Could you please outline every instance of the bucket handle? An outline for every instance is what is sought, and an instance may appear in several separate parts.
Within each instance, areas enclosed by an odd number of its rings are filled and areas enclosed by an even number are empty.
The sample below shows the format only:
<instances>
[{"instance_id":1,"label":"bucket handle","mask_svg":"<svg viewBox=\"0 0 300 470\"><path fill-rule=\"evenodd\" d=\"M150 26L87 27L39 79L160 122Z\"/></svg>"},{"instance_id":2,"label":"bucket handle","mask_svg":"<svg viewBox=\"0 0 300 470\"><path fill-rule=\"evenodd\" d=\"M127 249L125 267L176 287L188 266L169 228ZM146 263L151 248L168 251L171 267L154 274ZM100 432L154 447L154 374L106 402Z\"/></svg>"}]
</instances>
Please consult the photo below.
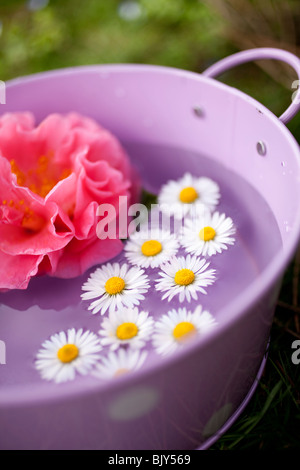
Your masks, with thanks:
<instances>
[{"instance_id":1,"label":"bucket handle","mask_svg":"<svg viewBox=\"0 0 300 470\"><path fill-rule=\"evenodd\" d=\"M273 59L279 60L287 63L295 70L298 76L298 81L293 82L292 87L296 84L297 89L292 96L292 102L283 114L278 119L285 124L286 124L295 116L300 109L300 59L292 53L284 50L273 48L256 48L238 52L219 61L208 68L201 74L207 77L213 78L234 67L250 61Z\"/></svg>"}]
</instances>

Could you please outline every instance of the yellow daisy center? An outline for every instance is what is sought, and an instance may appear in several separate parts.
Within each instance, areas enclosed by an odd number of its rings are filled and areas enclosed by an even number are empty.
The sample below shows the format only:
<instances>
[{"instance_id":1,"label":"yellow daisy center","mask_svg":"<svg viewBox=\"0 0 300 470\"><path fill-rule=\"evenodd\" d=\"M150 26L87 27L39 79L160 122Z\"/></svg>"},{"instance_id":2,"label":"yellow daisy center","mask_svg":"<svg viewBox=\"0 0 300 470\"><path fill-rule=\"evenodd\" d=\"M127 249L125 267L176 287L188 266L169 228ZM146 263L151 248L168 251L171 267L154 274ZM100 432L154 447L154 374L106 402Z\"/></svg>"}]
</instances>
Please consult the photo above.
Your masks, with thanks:
<instances>
[{"instance_id":1,"label":"yellow daisy center","mask_svg":"<svg viewBox=\"0 0 300 470\"><path fill-rule=\"evenodd\" d=\"M122 323L124 324L119 325L116 331L116 335L118 339L123 340L127 340L132 338L137 335L138 331L138 328L135 323L129 322Z\"/></svg>"},{"instance_id":2,"label":"yellow daisy center","mask_svg":"<svg viewBox=\"0 0 300 470\"><path fill-rule=\"evenodd\" d=\"M183 286L185 286L189 285L194 282L195 276L195 275L193 271L189 269L182 269L176 272L174 280L176 284Z\"/></svg>"},{"instance_id":3,"label":"yellow daisy center","mask_svg":"<svg viewBox=\"0 0 300 470\"><path fill-rule=\"evenodd\" d=\"M173 331L173 335L176 340L179 341L183 341L192 336L196 333L196 329L194 325L190 322L184 321L185 322L181 322L176 325Z\"/></svg>"},{"instance_id":4,"label":"yellow daisy center","mask_svg":"<svg viewBox=\"0 0 300 470\"><path fill-rule=\"evenodd\" d=\"M72 344L66 344L58 350L57 355L58 359L62 362L65 363L69 363L76 359L77 358L79 354L79 350L76 345Z\"/></svg>"},{"instance_id":5,"label":"yellow daisy center","mask_svg":"<svg viewBox=\"0 0 300 470\"><path fill-rule=\"evenodd\" d=\"M161 252L162 250L162 245L159 241L155 240L147 240L149 241L144 242L142 246L141 247L142 254L148 257L151 256L155 256Z\"/></svg>"},{"instance_id":6,"label":"yellow daisy center","mask_svg":"<svg viewBox=\"0 0 300 470\"><path fill-rule=\"evenodd\" d=\"M115 295L121 293L125 287L125 281L121 278L117 276L115 276L108 279L105 284L105 288L106 292L110 295Z\"/></svg>"},{"instance_id":7,"label":"yellow daisy center","mask_svg":"<svg viewBox=\"0 0 300 470\"><path fill-rule=\"evenodd\" d=\"M200 230L199 235L200 239L206 242L207 241L213 240L216 234L216 232L213 227L207 226Z\"/></svg>"},{"instance_id":8,"label":"yellow daisy center","mask_svg":"<svg viewBox=\"0 0 300 470\"><path fill-rule=\"evenodd\" d=\"M198 194L194 187L187 187L183 189L180 192L179 198L181 202L186 203L192 203L198 198Z\"/></svg>"}]
</instances>

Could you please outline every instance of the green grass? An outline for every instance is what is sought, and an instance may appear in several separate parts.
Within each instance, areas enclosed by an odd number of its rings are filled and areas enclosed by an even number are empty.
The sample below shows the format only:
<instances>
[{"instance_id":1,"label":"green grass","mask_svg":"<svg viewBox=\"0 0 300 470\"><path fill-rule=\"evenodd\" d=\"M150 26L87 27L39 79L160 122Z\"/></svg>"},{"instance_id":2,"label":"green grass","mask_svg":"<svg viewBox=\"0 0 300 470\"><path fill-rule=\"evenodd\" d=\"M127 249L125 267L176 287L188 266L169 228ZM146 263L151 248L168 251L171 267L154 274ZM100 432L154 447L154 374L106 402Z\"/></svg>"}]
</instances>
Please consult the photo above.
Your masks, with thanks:
<instances>
[{"instance_id":1,"label":"green grass","mask_svg":"<svg viewBox=\"0 0 300 470\"><path fill-rule=\"evenodd\" d=\"M196 0L140 0L141 16L133 21L126 21L118 15L119 0L88 0L84 2L77 0L51 0L46 8L33 12L28 10L26 1L16 0L2 0L0 7L0 20L2 24L2 33L0 37L0 79L4 80L45 70L84 64L119 63L143 63L163 65L199 72L218 60L239 50L228 38L224 21L209 7L209 3ZM299 298L299 261L294 260L286 271L273 323L267 365L262 378L250 403L233 426L211 449L231 450L300 449L300 365L294 365L291 360L292 342L300 337ZM278 84L253 64L249 63L219 78L230 85L240 89L257 99L279 116L290 103L292 91ZM287 126L300 143L300 114Z\"/></svg>"}]
</instances>

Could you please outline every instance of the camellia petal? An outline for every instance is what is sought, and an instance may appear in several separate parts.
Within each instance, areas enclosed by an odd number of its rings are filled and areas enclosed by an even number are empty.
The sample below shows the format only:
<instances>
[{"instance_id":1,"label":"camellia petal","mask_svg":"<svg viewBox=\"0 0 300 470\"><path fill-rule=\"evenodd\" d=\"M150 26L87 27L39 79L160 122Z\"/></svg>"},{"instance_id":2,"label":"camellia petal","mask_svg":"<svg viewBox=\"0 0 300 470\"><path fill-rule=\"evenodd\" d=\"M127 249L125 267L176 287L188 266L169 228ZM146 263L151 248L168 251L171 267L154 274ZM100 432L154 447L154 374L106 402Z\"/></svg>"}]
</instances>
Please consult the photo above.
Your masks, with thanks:
<instances>
[{"instance_id":1,"label":"camellia petal","mask_svg":"<svg viewBox=\"0 0 300 470\"><path fill-rule=\"evenodd\" d=\"M4 282L8 288L24 288L28 283L30 278L38 273L47 273L60 277L76 277L95 264L105 262L118 255L124 246L119 239L98 240L96 231L98 222L97 209L101 204L112 204L117 217L119 209L118 205L120 196L126 196L129 204L135 202L140 190L139 182L127 156L116 137L93 120L75 113L64 114L50 114L36 127L32 113L6 113L0 117L0 253L6 260L15 257L16 263L9 263L9 279ZM24 259L24 269L19 267ZM13 268L18 274L14 275Z\"/></svg>"},{"instance_id":2,"label":"camellia petal","mask_svg":"<svg viewBox=\"0 0 300 470\"><path fill-rule=\"evenodd\" d=\"M17 287L19 289L26 289L31 278L31 277L36 275L38 271L39 265L42 261L43 257L42 255L20 255L14 256L8 255L0 251L0 290L4 290L13 289Z\"/></svg>"},{"instance_id":3,"label":"camellia petal","mask_svg":"<svg viewBox=\"0 0 300 470\"><path fill-rule=\"evenodd\" d=\"M88 240L84 242L78 241L74 238L67 247L66 249L62 250L54 275L63 278L70 278L81 275L88 269L97 264L105 263L107 259L115 257L123 250L123 244L120 239L110 240L100 240L96 237L92 243Z\"/></svg>"}]
</instances>

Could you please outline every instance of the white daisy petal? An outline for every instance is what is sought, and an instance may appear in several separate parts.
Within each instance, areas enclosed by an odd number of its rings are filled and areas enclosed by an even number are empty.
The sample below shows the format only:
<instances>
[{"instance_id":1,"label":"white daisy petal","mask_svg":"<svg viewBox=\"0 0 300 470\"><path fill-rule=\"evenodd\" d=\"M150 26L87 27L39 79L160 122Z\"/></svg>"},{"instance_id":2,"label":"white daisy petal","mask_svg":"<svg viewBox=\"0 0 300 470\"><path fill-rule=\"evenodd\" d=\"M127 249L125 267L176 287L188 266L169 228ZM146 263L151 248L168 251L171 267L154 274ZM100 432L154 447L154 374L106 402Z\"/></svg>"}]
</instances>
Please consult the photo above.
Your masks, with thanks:
<instances>
[{"instance_id":1,"label":"white daisy petal","mask_svg":"<svg viewBox=\"0 0 300 470\"><path fill-rule=\"evenodd\" d=\"M104 338L100 340L101 344L104 346L108 345L113 351L121 346L129 346L134 349L138 349L144 346L146 341L150 339L153 327L153 320L146 311L139 312L138 307L132 308L123 308L119 310L110 312L109 317L104 319L101 324L99 335Z\"/></svg>"},{"instance_id":2,"label":"white daisy petal","mask_svg":"<svg viewBox=\"0 0 300 470\"><path fill-rule=\"evenodd\" d=\"M63 332L53 335L50 339L43 343L41 348L36 355L35 367L39 371L42 378L46 380L52 380L57 383L64 382L75 378L76 373L85 374L89 372L96 363L100 357L99 352L102 348L99 338L94 333L80 329L77 332L74 328L67 330L67 333Z\"/></svg>"},{"instance_id":3,"label":"white daisy petal","mask_svg":"<svg viewBox=\"0 0 300 470\"><path fill-rule=\"evenodd\" d=\"M88 310L92 310L93 315L99 312L103 315L107 310L111 312L123 306L128 307L132 307L139 304L144 298L144 294L149 290L149 279L142 269L135 267L130 267L126 264L121 265L117 263L112 264L108 264L96 269L90 276L88 280L82 285L82 290L87 291L80 295L83 300L87 300L96 299L88 305Z\"/></svg>"},{"instance_id":4,"label":"white daisy petal","mask_svg":"<svg viewBox=\"0 0 300 470\"><path fill-rule=\"evenodd\" d=\"M146 229L142 231L133 233L125 246L125 256L130 263L140 267L146 268L150 267L155 268L166 262L177 253L179 245L178 241L175 235L165 230L156 229L150 230Z\"/></svg>"},{"instance_id":5,"label":"white daisy petal","mask_svg":"<svg viewBox=\"0 0 300 470\"><path fill-rule=\"evenodd\" d=\"M228 249L228 245L233 245L235 242L234 235L236 231L232 219L224 214L220 214L216 212L212 214L208 213L204 213L197 219L185 220L185 224L180 235L180 242L187 252L199 256L212 256L223 251Z\"/></svg>"},{"instance_id":6,"label":"white daisy petal","mask_svg":"<svg viewBox=\"0 0 300 470\"><path fill-rule=\"evenodd\" d=\"M162 212L172 215L177 219L182 218L194 211L195 209L201 209L205 208L210 211L214 210L219 202L220 196L220 190L218 184L209 178L205 177L195 177L188 173L186 173L182 178L176 181L170 181L163 185L158 196L158 203Z\"/></svg>"},{"instance_id":7,"label":"white daisy petal","mask_svg":"<svg viewBox=\"0 0 300 470\"><path fill-rule=\"evenodd\" d=\"M203 310L201 306L198 306L193 312L189 311L185 308L174 309L163 315L161 319L155 322L153 338L152 344L157 353L164 355L172 353L179 347L181 347L191 340L200 337L212 328L217 325L216 321L208 311Z\"/></svg>"},{"instance_id":8,"label":"white daisy petal","mask_svg":"<svg viewBox=\"0 0 300 470\"><path fill-rule=\"evenodd\" d=\"M145 361L148 354L147 351L134 350L122 348L115 352L111 350L106 357L101 358L101 361L97 365L92 374L98 378L105 379L109 379L123 375L125 373L131 373L141 368Z\"/></svg>"},{"instance_id":9,"label":"white daisy petal","mask_svg":"<svg viewBox=\"0 0 300 470\"><path fill-rule=\"evenodd\" d=\"M204 288L215 283L215 269L207 269L210 263L207 262L203 259L198 259L197 257L188 255L185 259L185 257L174 258L169 262L161 266L160 278L156 280L156 290L163 292L162 300L167 298L170 302L174 296L178 295L181 303L186 299L189 303L192 297L196 301L199 293L206 294L206 290Z\"/></svg>"}]
</instances>

